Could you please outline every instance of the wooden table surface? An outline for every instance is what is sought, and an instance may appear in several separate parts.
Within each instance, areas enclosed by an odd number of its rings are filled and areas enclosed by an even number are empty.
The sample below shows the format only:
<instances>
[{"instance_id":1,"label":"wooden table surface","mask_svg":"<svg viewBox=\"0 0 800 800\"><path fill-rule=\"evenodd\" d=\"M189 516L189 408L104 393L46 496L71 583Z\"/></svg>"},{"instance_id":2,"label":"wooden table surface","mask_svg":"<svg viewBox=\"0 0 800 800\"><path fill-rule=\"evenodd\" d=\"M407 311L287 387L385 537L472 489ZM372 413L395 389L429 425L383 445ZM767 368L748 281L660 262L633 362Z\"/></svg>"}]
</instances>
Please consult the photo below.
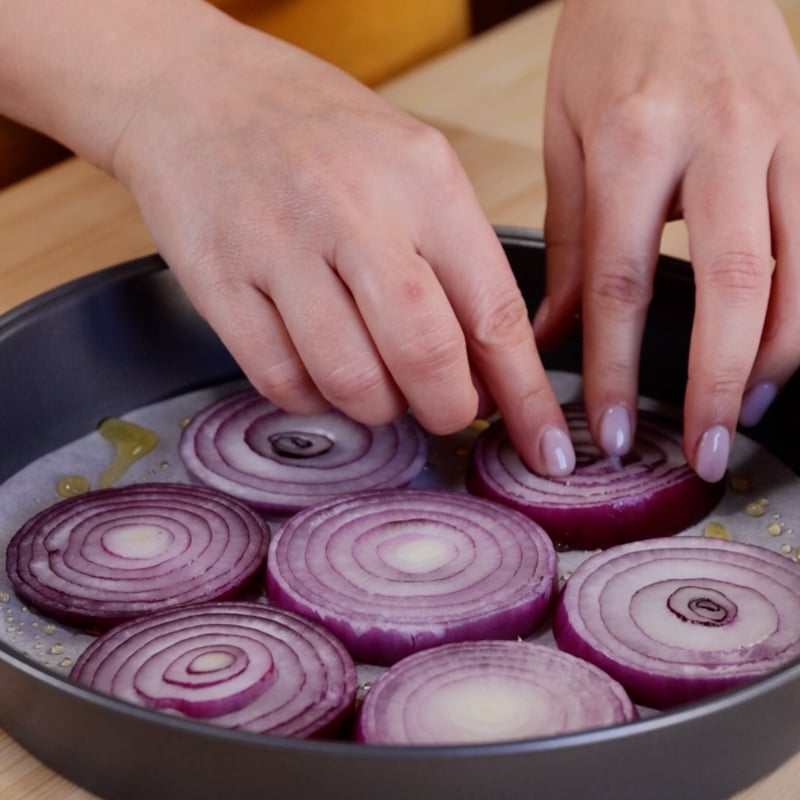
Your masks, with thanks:
<instances>
[{"instance_id":1,"label":"wooden table surface","mask_svg":"<svg viewBox=\"0 0 800 800\"><path fill-rule=\"evenodd\" d=\"M545 199L541 146L542 114L548 55L560 5L551 1L398 78L380 89L386 97L444 131L458 152L490 220L496 224L542 227ZM97 269L154 251L154 246L129 195L120 185L84 162L73 159L0 192L0 313L54 286ZM0 797L12 800L86 800L93 796L47 769L0 730ZM800 796L800 754L773 773L736 796L736 800L797 800ZM665 232L662 250L685 258L688 250L683 226L672 223ZM780 1L796 41L800 43L800 0Z\"/></svg>"}]
</instances>

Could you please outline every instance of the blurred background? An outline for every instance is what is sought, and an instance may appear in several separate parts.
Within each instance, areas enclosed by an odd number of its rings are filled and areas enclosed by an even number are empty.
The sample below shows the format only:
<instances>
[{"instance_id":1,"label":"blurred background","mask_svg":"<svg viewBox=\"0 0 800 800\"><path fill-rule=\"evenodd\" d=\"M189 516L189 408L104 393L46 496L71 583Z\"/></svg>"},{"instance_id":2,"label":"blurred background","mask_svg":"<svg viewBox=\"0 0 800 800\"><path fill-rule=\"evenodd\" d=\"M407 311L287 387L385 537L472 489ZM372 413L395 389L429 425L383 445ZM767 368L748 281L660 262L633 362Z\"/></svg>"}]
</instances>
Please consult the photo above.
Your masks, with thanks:
<instances>
[{"instance_id":1,"label":"blurred background","mask_svg":"<svg viewBox=\"0 0 800 800\"><path fill-rule=\"evenodd\" d=\"M535 5L542 0L215 0L214 4L235 18L299 46L340 67L368 85L373 87L421 63ZM0 116L0 189L68 157L70 153L52 140Z\"/></svg>"}]
</instances>

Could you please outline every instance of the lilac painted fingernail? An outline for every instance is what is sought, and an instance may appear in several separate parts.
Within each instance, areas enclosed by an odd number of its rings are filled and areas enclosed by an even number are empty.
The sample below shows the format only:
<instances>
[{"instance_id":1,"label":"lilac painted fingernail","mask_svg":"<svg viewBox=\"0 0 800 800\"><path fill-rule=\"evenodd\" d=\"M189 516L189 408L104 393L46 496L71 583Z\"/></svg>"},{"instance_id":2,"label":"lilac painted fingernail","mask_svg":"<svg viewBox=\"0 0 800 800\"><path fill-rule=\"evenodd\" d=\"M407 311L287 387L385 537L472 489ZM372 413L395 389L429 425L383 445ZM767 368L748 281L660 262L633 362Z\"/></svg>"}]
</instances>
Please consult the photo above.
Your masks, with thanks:
<instances>
[{"instance_id":1,"label":"lilac painted fingernail","mask_svg":"<svg viewBox=\"0 0 800 800\"><path fill-rule=\"evenodd\" d=\"M747 427L755 426L759 423L778 393L778 388L776 384L764 381L753 385L744 395L739 417L740 424Z\"/></svg>"},{"instance_id":2,"label":"lilac painted fingernail","mask_svg":"<svg viewBox=\"0 0 800 800\"><path fill-rule=\"evenodd\" d=\"M560 428L550 427L543 433L540 442L540 451L547 474L554 477L566 476L575 469L575 453L570 439L567 433Z\"/></svg>"},{"instance_id":3,"label":"lilac painted fingernail","mask_svg":"<svg viewBox=\"0 0 800 800\"><path fill-rule=\"evenodd\" d=\"M710 427L704 432L697 447L695 462L695 468L698 475L703 479L711 483L717 482L724 476L727 466L730 448L730 435L727 429L722 425L717 424Z\"/></svg>"},{"instance_id":4,"label":"lilac painted fingernail","mask_svg":"<svg viewBox=\"0 0 800 800\"><path fill-rule=\"evenodd\" d=\"M624 455L630 450L631 442L631 427L630 416L626 408L621 405L613 405L605 410L600 420L600 446L605 453L610 456L619 456Z\"/></svg>"}]
</instances>

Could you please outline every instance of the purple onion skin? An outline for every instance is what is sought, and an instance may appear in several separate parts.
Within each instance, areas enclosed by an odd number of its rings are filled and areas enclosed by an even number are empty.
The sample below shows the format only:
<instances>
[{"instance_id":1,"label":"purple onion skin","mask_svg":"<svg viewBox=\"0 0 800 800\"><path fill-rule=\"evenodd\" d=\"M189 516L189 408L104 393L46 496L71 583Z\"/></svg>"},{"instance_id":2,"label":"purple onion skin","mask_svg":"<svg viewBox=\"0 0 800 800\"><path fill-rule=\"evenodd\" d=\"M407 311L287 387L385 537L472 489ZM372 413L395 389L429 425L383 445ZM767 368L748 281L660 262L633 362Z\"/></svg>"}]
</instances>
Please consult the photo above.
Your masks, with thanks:
<instances>
[{"instance_id":1,"label":"purple onion skin","mask_svg":"<svg viewBox=\"0 0 800 800\"><path fill-rule=\"evenodd\" d=\"M557 562L555 552L545 532L536 524L511 509L462 493L409 489L397 489L354 494L323 503L299 513L275 533L267 559L266 584L269 601L315 620L330 630L343 642L357 662L388 666L410 654L434 646L466 640L525 638L535 632L549 614L557 591ZM330 549L321 529L342 516L365 509L377 515L385 508L413 520L417 517L438 520L452 513L454 503L461 514L480 514L478 525L495 526L491 535L505 540L508 564L515 563L509 553L525 550L520 563L502 587L484 588L483 596L469 584L469 601L463 600L464 587L454 595L436 590L429 596L424 588L406 599L394 595L391 585L363 588L355 573L344 579L361 596L340 596L318 589L316 575L303 582L296 573L295 560L300 547L305 560L308 548L323 542L326 552ZM458 525L456 518L449 524Z\"/></svg>"},{"instance_id":2,"label":"purple onion skin","mask_svg":"<svg viewBox=\"0 0 800 800\"><path fill-rule=\"evenodd\" d=\"M258 602L213 603L175 608L121 624L91 643L75 663L69 676L77 682L137 705L219 726L260 734L309 739L329 739L348 735L354 715L358 680L355 665L343 645L328 631L302 616ZM163 672L141 676L161 653L168 653L167 666L197 648L196 642L204 636L215 638L219 645L205 645L206 651L228 647L231 637L250 638L256 650L265 647L273 652L274 675L266 679L257 671L251 685L231 696L224 679L215 687L212 673L200 690L219 689L219 698L203 698L196 713L191 712L193 700L190 686L184 700L180 696L184 690L174 678L165 684ZM166 684L174 699L168 702L151 697ZM248 664L257 657L248 655Z\"/></svg>"},{"instance_id":3,"label":"purple onion skin","mask_svg":"<svg viewBox=\"0 0 800 800\"><path fill-rule=\"evenodd\" d=\"M272 578L268 578L267 595L277 606L295 611L322 624L344 642L356 662L382 666L389 666L414 653L441 645L470 641L523 639L535 633L550 610L556 587L555 577L550 588L535 601L506 612L501 621L496 618L469 621L458 625L450 625L445 632L433 632L419 629L407 630L408 626L387 624L356 632L348 620L329 616L298 602L297 598L283 591Z\"/></svg>"},{"instance_id":4,"label":"purple onion skin","mask_svg":"<svg viewBox=\"0 0 800 800\"><path fill-rule=\"evenodd\" d=\"M10 540L6 554L6 571L19 597L48 616L66 624L96 632L104 631L128 620L150 613L188 604L237 598L254 583L254 579L263 568L270 537L270 528L263 518L244 504L211 488L167 483L144 483L98 490L57 502L29 519ZM127 593L119 583L113 594L94 589L92 574L83 574L77 595L58 585L51 585L30 571L32 548L42 548L38 533L52 523L69 519L73 509L77 512L96 503L104 503L112 514L133 506L139 514L168 516L169 497L175 497L183 512L200 517L207 513L217 526L224 514L228 524L236 523L238 557L236 563L223 565L224 552L215 563L202 562L202 552L166 586L147 586L144 577L138 586ZM120 572L118 580L137 580L136 570L129 570L124 574ZM54 559L67 549L61 547L49 556ZM135 515L128 524L137 524Z\"/></svg>"},{"instance_id":5,"label":"purple onion skin","mask_svg":"<svg viewBox=\"0 0 800 800\"><path fill-rule=\"evenodd\" d=\"M358 713L354 738L361 743L382 745L459 744L539 738L635 721L640 715L622 686L593 665L560 651L536 643L493 640L447 644L408 656L380 675L367 692ZM492 692L500 690L501 709L510 715L511 720L492 719L493 731L480 719L481 709ZM430 706L438 700L442 706L433 711ZM441 699L442 690L450 695L447 700ZM533 707L526 706L531 697L535 698ZM468 705L474 700L478 708ZM471 716L477 710L478 720Z\"/></svg>"},{"instance_id":6,"label":"purple onion skin","mask_svg":"<svg viewBox=\"0 0 800 800\"><path fill-rule=\"evenodd\" d=\"M412 416L404 415L385 425L370 427L357 422L336 409L310 416L296 415L283 411L251 388L224 398L198 413L182 433L178 450L184 465L198 481L224 492L261 511L290 514L328 498L355 491L404 486L409 485L425 466L428 449L428 437Z\"/></svg>"},{"instance_id":7,"label":"purple onion skin","mask_svg":"<svg viewBox=\"0 0 800 800\"><path fill-rule=\"evenodd\" d=\"M702 519L717 505L724 493L724 481L708 483L699 478L687 465L682 474L673 482L650 489L644 487L635 494L584 505L565 503L556 505L546 502L535 492L529 492L521 486L503 486L488 473L484 461L487 449L499 446L508 439L505 427L501 421L495 423L478 438L469 460L466 477L467 491L511 507L529 516L542 526L560 549L588 549L605 548L631 541L672 535L685 530ZM539 483L546 490L548 483L569 486L571 477L552 479L531 474L531 483ZM596 450L583 452L589 467L604 459L600 452ZM579 477L586 466L579 463L575 474ZM639 412L643 419L655 415ZM581 493L580 487L576 485L576 497ZM564 410L575 408L567 405Z\"/></svg>"},{"instance_id":8,"label":"purple onion skin","mask_svg":"<svg viewBox=\"0 0 800 800\"><path fill-rule=\"evenodd\" d=\"M634 702L647 707L663 710L706 699L762 677L800 656L800 623L795 618L800 607L800 575L788 559L766 548L748 544L688 536L629 543L604 551L584 561L567 581L557 601L553 619L553 632L558 648L594 664L623 685ZM693 650L659 640L654 633L644 632L629 611L634 598L655 587L682 584L701 592L728 583L730 591L751 590L776 611L777 628L764 639L735 647L714 639L715 625L699 625L699 630L708 629L708 649ZM636 583L637 568L655 569L662 558L680 563L680 576L665 570L658 580ZM764 618L743 603L738 611L734 602L729 622ZM627 605L626 609L608 601L610 587L617 578ZM624 655L633 630L648 644L647 648L636 640L634 659L647 663L635 663ZM602 629L583 619L582 603L593 617L593 608L599 607ZM781 620L776 598L784 598L783 606L794 605ZM597 584L582 598L583 583L594 578ZM657 607L649 608L649 619L658 626ZM613 572L606 573L607 564L615 564ZM577 629L586 625L588 635ZM729 563L733 573L723 572ZM700 551L697 562L692 551ZM693 571L689 568L695 563L699 566ZM681 653L686 653L686 661L681 660Z\"/></svg>"},{"instance_id":9,"label":"purple onion skin","mask_svg":"<svg viewBox=\"0 0 800 800\"><path fill-rule=\"evenodd\" d=\"M643 679L641 672L631 668L590 645L576 633L562 604L557 604L553 619L553 632L559 647L570 654L594 664L623 685L634 702L645 707L661 710L673 708L689 703L706 699L726 690L741 686L755 679L757 675L747 674L744 670L739 674L729 673L692 679L652 673Z\"/></svg>"}]
</instances>

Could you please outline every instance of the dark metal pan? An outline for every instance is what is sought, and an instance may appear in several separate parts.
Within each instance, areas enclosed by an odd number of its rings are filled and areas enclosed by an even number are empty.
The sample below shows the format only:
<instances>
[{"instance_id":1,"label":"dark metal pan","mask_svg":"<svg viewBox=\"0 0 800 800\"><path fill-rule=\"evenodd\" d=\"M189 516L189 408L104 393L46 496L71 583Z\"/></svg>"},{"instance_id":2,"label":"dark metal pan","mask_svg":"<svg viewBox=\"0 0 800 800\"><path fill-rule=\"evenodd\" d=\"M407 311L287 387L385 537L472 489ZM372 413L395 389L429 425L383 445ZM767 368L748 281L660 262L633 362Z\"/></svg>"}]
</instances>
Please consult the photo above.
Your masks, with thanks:
<instances>
[{"instance_id":1,"label":"dark metal pan","mask_svg":"<svg viewBox=\"0 0 800 800\"><path fill-rule=\"evenodd\" d=\"M523 798L618 800L711 800L725 798L766 774L800 749L800 662L742 689L624 726L542 740L477 746L408 748L287 740L223 730L137 708L70 683L0 642L0 725L38 758L73 781L106 798L340 798L344 800ZM68 284L0 318L0 482L39 456L85 434L111 408L125 411L202 386L238 377L238 369L217 339L192 309L159 258L153 255ZM642 393L679 405L683 394L693 295L691 272L685 263L663 257L644 343L641 382ZM752 436L800 474L800 429L792 410L798 407L800 385L791 382ZM543 288L544 244L539 234L512 229L498 230L531 309L539 302ZM580 346L576 339L545 359L549 367L579 372Z\"/></svg>"}]
</instances>

